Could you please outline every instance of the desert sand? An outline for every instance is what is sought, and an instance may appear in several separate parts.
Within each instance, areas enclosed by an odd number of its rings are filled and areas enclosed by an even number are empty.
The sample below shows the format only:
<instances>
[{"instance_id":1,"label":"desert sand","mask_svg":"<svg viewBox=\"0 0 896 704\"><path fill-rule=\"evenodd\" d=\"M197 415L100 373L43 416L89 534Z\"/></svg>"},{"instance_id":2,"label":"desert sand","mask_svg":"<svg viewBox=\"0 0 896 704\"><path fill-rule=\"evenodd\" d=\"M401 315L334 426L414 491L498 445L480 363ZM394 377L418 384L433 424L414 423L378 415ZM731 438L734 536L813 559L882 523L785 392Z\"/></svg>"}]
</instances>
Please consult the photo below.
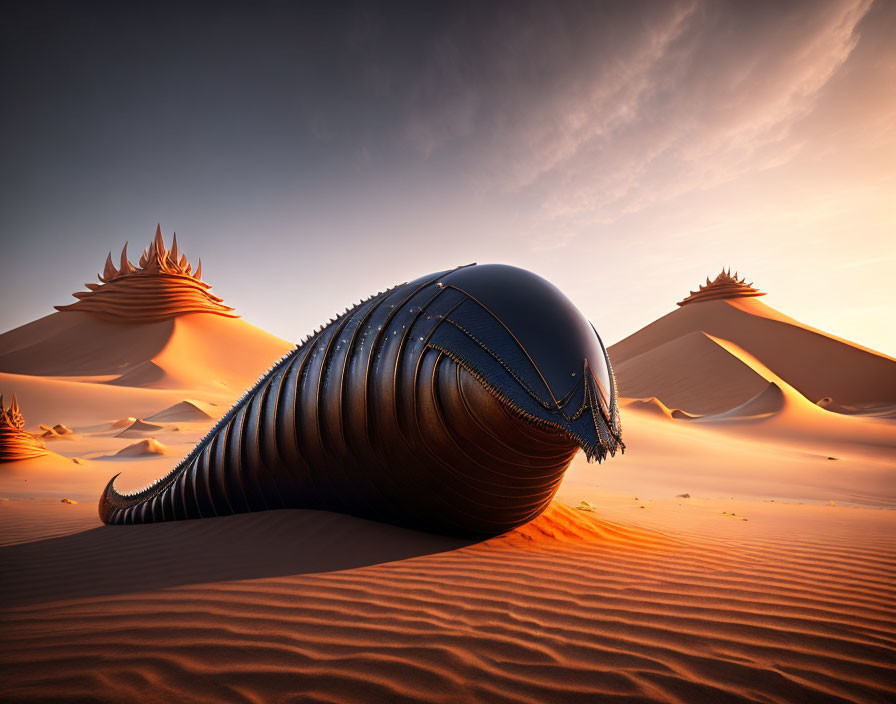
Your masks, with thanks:
<instances>
[{"instance_id":1,"label":"desert sand","mask_svg":"<svg viewBox=\"0 0 896 704\"><path fill-rule=\"evenodd\" d=\"M649 522L631 508L592 492L602 515L587 514L558 503L537 520L507 535L474 545L336 514L283 511L147 526L97 527L92 506L14 502L2 508L3 535L17 543L3 548L5 617L2 656L10 668L3 695L15 699L97 698L106 701L454 701L559 702L604 700L693 702L697 701L884 702L896 692L893 670L893 512L744 502L651 505Z\"/></svg>"},{"instance_id":2,"label":"desert sand","mask_svg":"<svg viewBox=\"0 0 896 704\"><path fill-rule=\"evenodd\" d=\"M885 411L896 402L896 360L793 321L754 297L695 300L610 348L622 394L625 454L599 467L576 457L547 513L516 531L475 543L316 511L277 511L154 525L106 527L97 519L96 499L113 473L123 489L136 489L168 471L288 345L240 320L201 312L142 324L124 335L117 324L67 310L0 336L0 392L16 392L30 431L63 423L74 432L43 457L0 464L1 700L8 701L625 702L886 702L896 697L896 423Z\"/></svg>"}]
</instances>

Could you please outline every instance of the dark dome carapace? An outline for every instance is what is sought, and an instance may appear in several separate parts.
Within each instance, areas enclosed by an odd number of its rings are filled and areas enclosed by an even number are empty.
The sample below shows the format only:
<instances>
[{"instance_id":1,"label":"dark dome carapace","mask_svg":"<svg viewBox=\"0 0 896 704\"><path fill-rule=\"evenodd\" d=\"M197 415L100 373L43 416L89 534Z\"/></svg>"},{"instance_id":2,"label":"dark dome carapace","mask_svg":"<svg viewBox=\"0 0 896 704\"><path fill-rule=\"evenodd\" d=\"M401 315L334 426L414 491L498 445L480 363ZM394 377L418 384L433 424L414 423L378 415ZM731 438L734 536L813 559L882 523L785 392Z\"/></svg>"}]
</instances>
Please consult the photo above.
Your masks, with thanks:
<instances>
[{"instance_id":1,"label":"dark dome carapace","mask_svg":"<svg viewBox=\"0 0 896 704\"><path fill-rule=\"evenodd\" d=\"M492 264L440 272L400 285L362 302L313 335L276 364L169 474L136 494L119 494L111 480L100 502L99 513L105 523L132 523L196 518L276 508L310 508L335 511L432 531L472 536L491 536L527 522L545 509L578 447L598 461L622 447L614 380L604 348L593 328L558 289L530 272Z\"/></svg>"},{"instance_id":2,"label":"dark dome carapace","mask_svg":"<svg viewBox=\"0 0 896 704\"><path fill-rule=\"evenodd\" d=\"M594 374L609 407L611 392L611 378L606 352L594 328L568 298L553 284L529 271L508 265L490 264L458 269L443 278L444 283L459 288L492 312L525 351L549 392L551 400L561 406L582 379L583 361L587 361L589 370Z\"/></svg>"}]
</instances>

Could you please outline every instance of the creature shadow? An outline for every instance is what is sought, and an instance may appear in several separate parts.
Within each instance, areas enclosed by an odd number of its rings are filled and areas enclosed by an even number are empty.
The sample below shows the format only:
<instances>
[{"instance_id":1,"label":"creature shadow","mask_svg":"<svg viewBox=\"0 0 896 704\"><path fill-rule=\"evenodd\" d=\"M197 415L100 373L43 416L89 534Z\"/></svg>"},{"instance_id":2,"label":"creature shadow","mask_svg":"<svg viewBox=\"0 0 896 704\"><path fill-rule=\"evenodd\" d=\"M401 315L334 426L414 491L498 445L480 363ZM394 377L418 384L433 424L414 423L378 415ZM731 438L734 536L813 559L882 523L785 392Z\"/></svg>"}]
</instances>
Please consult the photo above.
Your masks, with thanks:
<instances>
[{"instance_id":1,"label":"creature shadow","mask_svg":"<svg viewBox=\"0 0 896 704\"><path fill-rule=\"evenodd\" d=\"M385 563L457 549L476 541L431 534L330 512L307 510L278 510L232 516L146 525L100 527L68 535L0 548L0 601L5 607L157 590L183 585L339 571Z\"/></svg>"}]
</instances>

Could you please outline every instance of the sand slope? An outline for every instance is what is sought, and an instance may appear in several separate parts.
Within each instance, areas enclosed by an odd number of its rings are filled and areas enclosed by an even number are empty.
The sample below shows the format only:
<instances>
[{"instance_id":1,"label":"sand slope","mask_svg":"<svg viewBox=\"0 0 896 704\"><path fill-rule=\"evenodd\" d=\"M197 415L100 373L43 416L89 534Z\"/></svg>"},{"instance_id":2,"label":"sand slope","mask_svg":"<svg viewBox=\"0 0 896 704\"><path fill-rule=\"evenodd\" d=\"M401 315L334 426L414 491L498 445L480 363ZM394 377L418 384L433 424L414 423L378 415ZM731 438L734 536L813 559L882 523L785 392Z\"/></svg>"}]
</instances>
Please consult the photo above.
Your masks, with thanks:
<instances>
[{"instance_id":1,"label":"sand slope","mask_svg":"<svg viewBox=\"0 0 896 704\"><path fill-rule=\"evenodd\" d=\"M768 535L705 540L590 517L556 504L547 514L512 534L464 547L452 540L332 514L287 511L160 525L96 529L0 548L0 565L10 577L0 588L4 614L0 652L9 669L0 686L4 699L125 701L500 702L882 702L896 695L892 518L883 526L843 518L836 532L818 528L790 543Z\"/></svg>"},{"instance_id":2,"label":"sand slope","mask_svg":"<svg viewBox=\"0 0 896 704\"><path fill-rule=\"evenodd\" d=\"M701 331L686 334L662 344L629 360L616 363L612 347L611 353L621 394L630 397L659 397L664 404L698 414L718 413L730 409L738 399L747 399L762 391L767 382L723 347L712 337Z\"/></svg>"},{"instance_id":3,"label":"sand slope","mask_svg":"<svg viewBox=\"0 0 896 704\"><path fill-rule=\"evenodd\" d=\"M164 422L189 421L204 421L215 418L218 414L218 410L199 401L191 400L184 400L145 419L149 421Z\"/></svg>"},{"instance_id":4,"label":"sand slope","mask_svg":"<svg viewBox=\"0 0 896 704\"><path fill-rule=\"evenodd\" d=\"M163 426L153 423L149 423L138 419L136 419L120 432L116 434L116 437L141 437L148 433L155 432L163 429Z\"/></svg>"},{"instance_id":5,"label":"sand slope","mask_svg":"<svg viewBox=\"0 0 896 704\"><path fill-rule=\"evenodd\" d=\"M115 457L141 457L149 455L162 455L167 454L167 449L164 445L153 438L141 440L120 450L115 455Z\"/></svg>"},{"instance_id":6,"label":"sand slope","mask_svg":"<svg viewBox=\"0 0 896 704\"><path fill-rule=\"evenodd\" d=\"M713 345L703 335L732 342L756 358L813 403L827 396L842 404L896 403L896 360L802 324L754 298L702 301L685 306L661 318L609 348L622 395L629 397L657 396L664 404L695 413L718 413L745 402L764 388L764 384Z\"/></svg>"},{"instance_id":7,"label":"sand slope","mask_svg":"<svg viewBox=\"0 0 896 704\"><path fill-rule=\"evenodd\" d=\"M0 335L0 371L20 375L82 379L122 386L173 389L244 389L286 352L293 345L240 320L205 314L191 314L160 322L129 325L107 322L79 311L53 314Z\"/></svg>"}]
</instances>

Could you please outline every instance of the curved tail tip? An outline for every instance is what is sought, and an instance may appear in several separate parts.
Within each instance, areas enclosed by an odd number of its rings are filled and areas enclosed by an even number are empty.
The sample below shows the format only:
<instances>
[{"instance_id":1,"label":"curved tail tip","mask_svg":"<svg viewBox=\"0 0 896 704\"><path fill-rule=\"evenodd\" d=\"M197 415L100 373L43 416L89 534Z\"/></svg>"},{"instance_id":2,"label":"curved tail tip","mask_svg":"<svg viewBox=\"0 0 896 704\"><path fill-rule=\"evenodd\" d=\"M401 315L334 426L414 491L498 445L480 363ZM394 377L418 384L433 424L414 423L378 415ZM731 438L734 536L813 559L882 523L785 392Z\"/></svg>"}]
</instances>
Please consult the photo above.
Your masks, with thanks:
<instances>
[{"instance_id":1,"label":"curved tail tip","mask_svg":"<svg viewBox=\"0 0 896 704\"><path fill-rule=\"evenodd\" d=\"M111 478L107 484L100 498L98 506L98 514L100 519L104 524L108 525L110 521L111 515L115 508L109 500L110 492L114 492L113 484L115 480L120 474L120 472Z\"/></svg>"}]
</instances>

